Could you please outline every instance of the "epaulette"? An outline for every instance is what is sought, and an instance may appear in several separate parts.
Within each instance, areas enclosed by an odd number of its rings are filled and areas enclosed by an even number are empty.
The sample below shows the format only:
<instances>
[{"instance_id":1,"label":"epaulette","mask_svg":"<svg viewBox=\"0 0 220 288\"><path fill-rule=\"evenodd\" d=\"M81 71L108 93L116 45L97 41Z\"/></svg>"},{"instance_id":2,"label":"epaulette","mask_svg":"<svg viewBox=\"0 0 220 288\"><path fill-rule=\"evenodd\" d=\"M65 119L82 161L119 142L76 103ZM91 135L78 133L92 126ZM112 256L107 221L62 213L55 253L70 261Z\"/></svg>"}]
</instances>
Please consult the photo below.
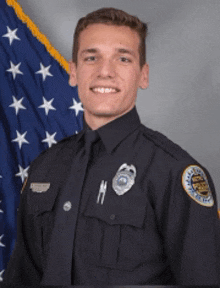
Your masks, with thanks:
<instances>
[{"instance_id":1,"label":"epaulette","mask_svg":"<svg viewBox=\"0 0 220 288\"><path fill-rule=\"evenodd\" d=\"M177 160L186 159L184 158L189 158L193 159L191 155L189 155L189 153L183 149L177 144L172 141L166 137L166 136L159 132L146 127L147 126L142 125L142 127L143 135L149 140L153 142L156 146L160 148L166 153Z\"/></svg>"}]
</instances>

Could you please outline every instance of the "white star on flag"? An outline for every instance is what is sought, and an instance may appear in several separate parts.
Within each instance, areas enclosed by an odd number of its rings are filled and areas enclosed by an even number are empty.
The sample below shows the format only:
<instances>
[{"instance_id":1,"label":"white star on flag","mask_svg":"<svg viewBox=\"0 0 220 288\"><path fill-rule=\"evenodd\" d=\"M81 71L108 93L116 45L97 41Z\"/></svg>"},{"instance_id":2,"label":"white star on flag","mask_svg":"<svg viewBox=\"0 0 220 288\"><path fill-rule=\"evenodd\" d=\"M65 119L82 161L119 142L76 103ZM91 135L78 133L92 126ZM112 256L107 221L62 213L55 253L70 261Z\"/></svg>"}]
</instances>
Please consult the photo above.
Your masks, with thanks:
<instances>
[{"instance_id":1,"label":"white star on flag","mask_svg":"<svg viewBox=\"0 0 220 288\"><path fill-rule=\"evenodd\" d=\"M18 172L15 176L21 177L22 183L24 182L24 179L28 177L28 173L27 172L29 168L29 166L25 169L19 165L19 174Z\"/></svg>"},{"instance_id":2,"label":"white star on flag","mask_svg":"<svg viewBox=\"0 0 220 288\"><path fill-rule=\"evenodd\" d=\"M44 103L40 106L37 108L44 108L45 110L45 114L48 115L50 109L51 110L55 110L57 109L52 106L52 101L53 103L54 98L49 101L47 101L43 96L43 101Z\"/></svg>"},{"instance_id":3,"label":"white star on flag","mask_svg":"<svg viewBox=\"0 0 220 288\"><path fill-rule=\"evenodd\" d=\"M0 273L0 282L4 281L3 280L2 276L5 270L2 270Z\"/></svg>"},{"instance_id":4,"label":"white star on flag","mask_svg":"<svg viewBox=\"0 0 220 288\"><path fill-rule=\"evenodd\" d=\"M12 142L18 142L20 150L22 146L24 143L30 144L29 143L25 138L25 137L27 133L27 131L23 134L21 135L16 129L17 137L18 138L13 139Z\"/></svg>"},{"instance_id":5,"label":"white star on flag","mask_svg":"<svg viewBox=\"0 0 220 288\"><path fill-rule=\"evenodd\" d=\"M0 209L0 213L4 213L3 210ZM0 204L2 202L0 199Z\"/></svg>"},{"instance_id":6,"label":"white star on flag","mask_svg":"<svg viewBox=\"0 0 220 288\"><path fill-rule=\"evenodd\" d=\"M22 40L18 37L17 37L16 33L18 29L18 28L14 30L11 30L7 25L7 29L8 33L3 35L2 37L7 37L9 40L10 46L15 38L17 40Z\"/></svg>"},{"instance_id":7,"label":"white star on flag","mask_svg":"<svg viewBox=\"0 0 220 288\"><path fill-rule=\"evenodd\" d=\"M4 235L1 235L0 238L0 247L5 247L5 245L1 242Z\"/></svg>"},{"instance_id":8,"label":"white star on flag","mask_svg":"<svg viewBox=\"0 0 220 288\"><path fill-rule=\"evenodd\" d=\"M15 108L16 114L17 115L19 111L19 109L25 109L27 108L23 106L21 102L23 101L24 97L19 100L18 100L13 96L12 95L13 99L13 103L10 105L8 106L11 107Z\"/></svg>"},{"instance_id":9,"label":"white star on flag","mask_svg":"<svg viewBox=\"0 0 220 288\"><path fill-rule=\"evenodd\" d=\"M49 147L53 146L52 145L57 143L57 142L54 138L57 133L56 131L53 135L51 135L46 131L45 130L46 134L46 138L43 140L41 141L43 142L47 142Z\"/></svg>"},{"instance_id":10,"label":"white star on flag","mask_svg":"<svg viewBox=\"0 0 220 288\"><path fill-rule=\"evenodd\" d=\"M41 62L40 64L40 68L42 68L38 71L34 73L38 74L42 74L43 80L44 82L47 76L53 76L49 71L49 70L51 66L52 65L50 65L46 67L44 67L44 66Z\"/></svg>"},{"instance_id":11,"label":"white star on flag","mask_svg":"<svg viewBox=\"0 0 220 288\"><path fill-rule=\"evenodd\" d=\"M24 73L20 71L19 68L21 64L21 61L19 64L15 65L14 65L12 61L10 61L11 68L5 71L10 72L13 74L13 79L15 79L17 74L22 74Z\"/></svg>"},{"instance_id":12,"label":"white star on flag","mask_svg":"<svg viewBox=\"0 0 220 288\"><path fill-rule=\"evenodd\" d=\"M75 110L76 116L78 115L79 111L83 111L82 104L81 102L77 102L73 97L73 106L69 107L69 109L71 109Z\"/></svg>"}]
</instances>

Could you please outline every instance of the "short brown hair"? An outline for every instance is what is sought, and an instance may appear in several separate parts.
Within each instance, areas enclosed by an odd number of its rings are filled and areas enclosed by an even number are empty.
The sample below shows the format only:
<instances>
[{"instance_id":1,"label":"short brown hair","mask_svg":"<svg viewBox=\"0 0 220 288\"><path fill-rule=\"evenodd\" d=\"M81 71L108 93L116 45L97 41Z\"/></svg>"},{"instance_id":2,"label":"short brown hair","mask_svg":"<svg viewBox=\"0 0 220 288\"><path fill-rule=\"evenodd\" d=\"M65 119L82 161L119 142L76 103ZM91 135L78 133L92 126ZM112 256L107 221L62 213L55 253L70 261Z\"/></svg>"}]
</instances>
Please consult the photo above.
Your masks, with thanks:
<instances>
[{"instance_id":1,"label":"short brown hair","mask_svg":"<svg viewBox=\"0 0 220 288\"><path fill-rule=\"evenodd\" d=\"M77 24L74 35L73 49L72 58L73 62L77 64L77 57L79 46L79 35L88 25L100 23L104 23L110 25L123 26L127 26L136 31L140 38L139 52L140 56L140 64L141 68L146 62L146 46L145 41L147 34L147 24L140 21L138 17L129 14L121 10L113 8L103 8L98 10L97 10L88 14L80 19Z\"/></svg>"}]
</instances>

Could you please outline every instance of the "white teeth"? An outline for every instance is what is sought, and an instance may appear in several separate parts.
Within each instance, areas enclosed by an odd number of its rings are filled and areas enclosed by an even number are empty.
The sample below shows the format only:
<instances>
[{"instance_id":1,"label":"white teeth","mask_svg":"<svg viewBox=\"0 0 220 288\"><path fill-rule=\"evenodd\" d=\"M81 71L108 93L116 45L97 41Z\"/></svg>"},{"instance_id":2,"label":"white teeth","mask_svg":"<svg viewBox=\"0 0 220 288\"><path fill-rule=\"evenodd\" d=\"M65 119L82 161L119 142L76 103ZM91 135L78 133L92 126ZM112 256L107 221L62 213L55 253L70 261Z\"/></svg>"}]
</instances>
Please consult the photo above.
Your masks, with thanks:
<instances>
[{"instance_id":1,"label":"white teeth","mask_svg":"<svg viewBox=\"0 0 220 288\"><path fill-rule=\"evenodd\" d=\"M92 89L94 92L103 93L113 93L117 92L116 89L112 88L94 88Z\"/></svg>"}]
</instances>

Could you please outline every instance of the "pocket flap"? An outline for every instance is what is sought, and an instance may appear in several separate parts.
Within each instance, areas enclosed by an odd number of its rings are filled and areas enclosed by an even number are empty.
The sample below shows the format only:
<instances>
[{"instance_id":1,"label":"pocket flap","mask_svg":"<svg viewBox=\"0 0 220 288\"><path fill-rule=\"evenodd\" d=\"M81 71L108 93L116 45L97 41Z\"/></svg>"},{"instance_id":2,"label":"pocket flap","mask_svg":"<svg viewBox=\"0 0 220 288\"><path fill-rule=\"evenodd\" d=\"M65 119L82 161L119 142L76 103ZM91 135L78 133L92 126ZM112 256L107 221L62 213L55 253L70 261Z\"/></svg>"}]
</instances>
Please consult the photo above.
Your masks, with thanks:
<instances>
[{"instance_id":1,"label":"pocket flap","mask_svg":"<svg viewBox=\"0 0 220 288\"><path fill-rule=\"evenodd\" d=\"M88 217L92 217L106 222L111 225L130 225L135 227L142 228L144 221L146 210L146 197L140 193L134 191L122 196L119 196L113 193L108 197L106 198L103 205L97 204L94 198L92 196L89 200L86 207L84 211L84 215Z\"/></svg>"},{"instance_id":2,"label":"pocket flap","mask_svg":"<svg viewBox=\"0 0 220 288\"><path fill-rule=\"evenodd\" d=\"M54 185L53 184L45 183L39 183L35 182L29 184L28 191L27 199L28 203L28 213L38 215L52 210L54 206L56 197L58 193L58 187L54 187ZM40 188L40 187L42 186L42 192ZM35 186L32 184L36 184Z\"/></svg>"}]
</instances>

